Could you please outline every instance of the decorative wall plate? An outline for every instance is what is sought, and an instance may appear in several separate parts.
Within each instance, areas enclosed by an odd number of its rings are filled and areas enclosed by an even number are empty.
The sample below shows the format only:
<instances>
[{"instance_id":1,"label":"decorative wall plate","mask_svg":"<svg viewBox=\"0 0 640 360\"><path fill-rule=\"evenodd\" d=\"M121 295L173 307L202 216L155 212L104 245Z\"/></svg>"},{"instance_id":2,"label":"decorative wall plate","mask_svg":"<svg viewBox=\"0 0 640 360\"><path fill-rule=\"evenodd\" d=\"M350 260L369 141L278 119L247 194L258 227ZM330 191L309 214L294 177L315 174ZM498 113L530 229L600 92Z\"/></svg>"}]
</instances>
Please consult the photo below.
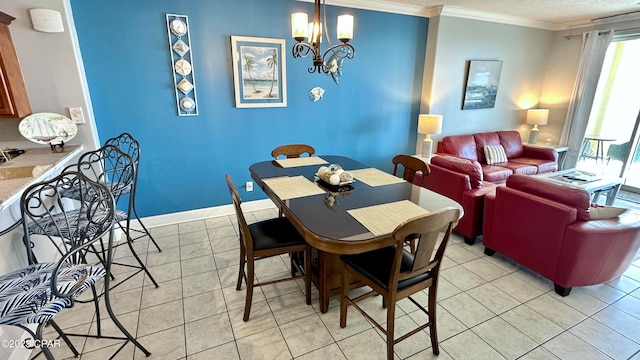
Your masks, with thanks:
<instances>
[{"instance_id":1,"label":"decorative wall plate","mask_svg":"<svg viewBox=\"0 0 640 360\"><path fill-rule=\"evenodd\" d=\"M186 96L180 99L180 108L184 111L189 112L194 110L195 106L195 101L189 97Z\"/></svg>"},{"instance_id":2,"label":"decorative wall plate","mask_svg":"<svg viewBox=\"0 0 640 360\"><path fill-rule=\"evenodd\" d=\"M181 59L175 62L174 68L176 72L177 73L183 76L189 75L191 73L192 69L191 64L187 61L183 59Z\"/></svg>"},{"instance_id":3,"label":"decorative wall plate","mask_svg":"<svg viewBox=\"0 0 640 360\"><path fill-rule=\"evenodd\" d=\"M187 27L185 23L180 19L176 18L170 22L170 29L173 34L177 36L182 36L186 34L187 32Z\"/></svg>"},{"instance_id":4,"label":"decorative wall plate","mask_svg":"<svg viewBox=\"0 0 640 360\"><path fill-rule=\"evenodd\" d=\"M36 143L52 145L64 143L76 136L77 132L77 126L72 120L63 115L52 113L35 113L24 118L19 125L19 132L27 139Z\"/></svg>"}]
</instances>

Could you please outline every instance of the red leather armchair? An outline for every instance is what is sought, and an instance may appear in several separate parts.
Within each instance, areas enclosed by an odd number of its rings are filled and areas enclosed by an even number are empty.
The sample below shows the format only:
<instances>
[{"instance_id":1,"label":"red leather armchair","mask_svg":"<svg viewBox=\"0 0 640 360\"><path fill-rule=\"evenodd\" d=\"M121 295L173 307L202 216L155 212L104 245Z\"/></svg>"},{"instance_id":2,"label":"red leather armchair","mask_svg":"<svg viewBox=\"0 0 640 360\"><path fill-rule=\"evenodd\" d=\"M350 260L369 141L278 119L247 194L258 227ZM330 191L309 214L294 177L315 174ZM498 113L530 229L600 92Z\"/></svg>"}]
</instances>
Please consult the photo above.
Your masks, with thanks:
<instances>
[{"instance_id":1,"label":"red leather armchair","mask_svg":"<svg viewBox=\"0 0 640 360\"><path fill-rule=\"evenodd\" d=\"M620 276L630 265L640 246L640 211L628 210L616 217L598 220L590 220L590 196L585 190L567 185L554 183L535 177L519 175L511 175L504 186L497 187L495 193L486 195L484 204L483 241L486 255L492 255L497 251L554 282L556 292L562 296L567 296L573 286L583 286L603 283Z\"/></svg>"},{"instance_id":2,"label":"red leather armchair","mask_svg":"<svg viewBox=\"0 0 640 360\"><path fill-rule=\"evenodd\" d=\"M434 156L429 164L430 174L424 178L417 173L414 183L452 199L461 204L464 210L464 215L454 230L464 236L466 244L473 245L478 235L482 234L482 219L485 194L492 191L497 185L483 181L483 174L479 162L450 156Z\"/></svg>"},{"instance_id":3,"label":"red leather armchair","mask_svg":"<svg viewBox=\"0 0 640 360\"><path fill-rule=\"evenodd\" d=\"M522 143L520 135L517 131L497 131L463 135L446 136L437 144L437 153L455 156L479 162L482 168L484 180L497 184L504 183L511 174L522 174L531 175L548 172L556 171L558 167L557 163L558 155L555 149L530 146ZM508 160L507 162L491 165L487 164L484 152L485 145L502 145Z\"/></svg>"}]
</instances>

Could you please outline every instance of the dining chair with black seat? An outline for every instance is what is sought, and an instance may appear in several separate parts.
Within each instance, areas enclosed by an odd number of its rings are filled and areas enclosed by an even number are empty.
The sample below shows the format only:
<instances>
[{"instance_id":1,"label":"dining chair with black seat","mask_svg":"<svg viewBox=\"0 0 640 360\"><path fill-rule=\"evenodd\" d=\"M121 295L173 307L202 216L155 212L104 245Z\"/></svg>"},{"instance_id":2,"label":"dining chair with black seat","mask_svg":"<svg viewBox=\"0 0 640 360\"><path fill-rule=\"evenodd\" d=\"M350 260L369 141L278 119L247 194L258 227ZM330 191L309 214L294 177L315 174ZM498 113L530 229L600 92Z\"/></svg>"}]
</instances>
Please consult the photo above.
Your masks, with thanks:
<instances>
[{"instance_id":1,"label":"dining chair with black seat","mask_svg":"<svg viewBox=\"0 0 640 360\"><path fill-rule=\"evenodd\" d=\"M392 162L394 166L393 175L397 176L398 174L399 165L403 167L404 169L401 177L405 180L413 183L415 176L416 172L421 171L423 178L430 174L430 170L428 165L420 159L413 156L401 154L393 157Z\"/></svg>"},{"instance_id":2,"label":"dining chair with black seat","mask_svg":"<svg viewBox=\"0 0 640 360\"><path fill-rule=\"evenodd\" d=\"M32 344L39 348L48 360L54 359L47 341L43 341L42 333L45 326L51 324L69 347L76 357L80 354L68 337L78 336L109 339L109 346L115 340L125 340L113 356L131 342L148 356L149 352L131 335L114 314L109 295L109 277L113 248L115 203L110 191L105 185L94 182L80 172L64 172L54 178L31 185L22 194L20 205L25 244L32 263L26 267L0 277L0 325L15 326L25 330L33 340ZM63 332L55 323L54 319L62 310L74 307L83 293L91 288L92 297L86 302L93 302L97 313L95 333L73 334ZM122 336L108 336L102 333L98 302L103 299L109 316ZM91 246L106 242L105 264L88 265ZM75 189L80 195L78 201L72 203L62 197L61 190ZM38 255L47 255L47 261L37 262L33 251L38 251ZM104 290L97 291L97 284L104 284ZM30 324L37 324L35 331L30 328Z\"/></svg>"},{"instance_id":3,"label":"dining chair with black seat","mask_svg":"<svg viewBox=\"0 0 640 360\"><path fill-rule=\"evenodd\" d=\"M311 287L311 247L306 242L287 218L281 217L260 221L248 224L241 207L242 200L228 173L225 177L232 199L238 222L240 247L240 256L238 278L236 290L241 290L243 279L246 284L246 296L243 320L248 322L252 302L253 290L254 286L262 286L300 278L304 278L306 299L307 306L311 304L311 297L310 293ZM291 258L291 277L257 283L255 277L255 261L283 254L288 254L301 252L305 254L303 267ZM303 274L296 276L298 271Z\"/></svg>"},{"instance_id":4,"label":"dining chair with black seat","mask_svg":"<svg viewBox=\"0 0 640 360\"><path fill-rule=\"evenodd\" d=\"M139 237L147 236L160 253L161 249L141 219L137 212L136 199L136 194L138 183L140 156L141 151L139 141L130 134L126 132L111 138L105 141L104 145L111 145L116 146L119 150L128 155L132 158L135 168L135 177L133 180L133 186L127 189L130 193L129 195L132 199L132 206L131 206L133 215L132 219L135 219L142 229L131 228L131 230L143 234Z\"/></svg>"},{"instance_id":5,"label":"dining chair with black seat","mask_svg":"<svg viewBox=\"0 0 640 360\"><path fill-rule=\"evenodd\" d=\"M156 288L157 283L138 254L134 247L135 242L144 236L132 237L131 217L133 206L133 196L125 196L133 193L136 169L132 158L113 145L106 145L96 150L83 153L75 164L69 166L64 170L73 169L82 173L91 179L108 187L115 201L117 206L123 207L127 210L116 210L116 225L124 233L125 241L117 243L115 247L123 246L126 244L136 263L116 261L112 264L138 270L126 275L111 287L115 287L143 271ZM73 188L61 191L61 195L69 199L78 200L81 194L78 190ZM96 256L102 260L101 254L105 252L101 249L96 251Z\"/></svg>"},{"instance_id":6,"label":"dining chair with black seat","mask_svg":"<svg viewBox=\"0 0 640 360\"><path fill-rule=\"evenodd\" d=\"M422 160L412 156L408 155L401 154L396 156L391 160L394 166L393 173L394 177L398 175L399 165L403 167L402 178L407 181L413 183L416 173L420 170L423 179L430 174L430 170L428 165ZM412 253L415 253L415 239L407 239L406 243L409 246Z\"/></svg>"},{"instance_id":7,"label":"dining chair with black seat","mask_svg":"<svg viewBox=\"0 0 640 360\"><path fill-rule=\"evenodd\" d=\"M308 156L312 156L315 154L315 150L312 146L304 144L289 144L287 145L282 145L277 147L272 150L271 155L274 159L278 159L280 156L284 156L287 158L297 158L301 157L305 152Z\"/></svg>"},{"instance_id":8,"label":"dining chair with black seat","mask_svg":"<svg viewBox=\"0 0 640 360\"><path fill-rule=\"evenodd\" d=\"M441 210L410 219L397 226L392 234L395 241L395 245L359 254L340 256L343 263L340 309L340 327L346 327L348 305L359 310L364 316L387 336L387 359L394 359L394 345L429 327L433 354L439 355L436 320L436 304L440 267L451 232L457 223L461 211L453 207L448 207ZM394 339L395 302L407 298L428 316L428 322L398 338ZM382 295L386 312L386 329L365 312L357 303L377 294ZM348 285L355 280L359 280L364 285L369 286L372 290L355 298L348 298ZM406 238L420 238L415 255L404 249L403 245ZM410 296L428 289L428 303L426 308Z\"/></svg>"}]
</instances>

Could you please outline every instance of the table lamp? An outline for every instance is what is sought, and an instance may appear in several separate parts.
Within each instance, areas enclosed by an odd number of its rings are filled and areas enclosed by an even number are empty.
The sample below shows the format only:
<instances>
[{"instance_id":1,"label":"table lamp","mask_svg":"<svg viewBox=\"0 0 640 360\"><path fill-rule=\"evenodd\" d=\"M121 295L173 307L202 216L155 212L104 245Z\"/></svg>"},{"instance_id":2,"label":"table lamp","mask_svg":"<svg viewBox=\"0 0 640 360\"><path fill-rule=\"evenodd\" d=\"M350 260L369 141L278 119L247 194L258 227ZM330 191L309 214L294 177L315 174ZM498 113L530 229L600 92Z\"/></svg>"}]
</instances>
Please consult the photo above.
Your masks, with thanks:
<instances>
[{"instance_id":1,"label":"table lamp","mask_svg":"<svg viewBox=\"0 0 640 360\"><path fill-rule=\"evenodd\" d=\"M420 113L418 121L418 133L426 134L422 147L422 156L429 158L432 156L432 141L429 134L441 134L442 128L443 115L421 114Z\"/></svg>"},{"instance_id":2,"label":"table lamp","mask_svg":"<svg viewBox=\"0 0 640 360\"><path fill-rule=\"evenodd\" d=\"M526 123L530 125L534 125L530 132L528 143L532 144L536 144L539 132L538 125L545 125L547 124L549 109L529 109L527 112Z\"/></svg>"}]
</instances>

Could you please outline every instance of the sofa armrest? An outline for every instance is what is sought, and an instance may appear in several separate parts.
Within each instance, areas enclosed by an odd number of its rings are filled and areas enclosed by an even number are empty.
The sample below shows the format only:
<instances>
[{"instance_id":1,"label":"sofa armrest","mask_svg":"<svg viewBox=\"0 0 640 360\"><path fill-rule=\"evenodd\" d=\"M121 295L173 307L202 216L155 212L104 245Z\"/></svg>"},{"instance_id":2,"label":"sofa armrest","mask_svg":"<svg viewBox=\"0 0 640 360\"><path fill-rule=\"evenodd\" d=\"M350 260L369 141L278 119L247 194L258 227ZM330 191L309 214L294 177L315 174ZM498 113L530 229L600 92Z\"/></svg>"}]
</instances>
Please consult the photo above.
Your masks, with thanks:
<instances>
[{"instance_id":1,"label":"sofa armrest","mask_svg":"<svg viewBox=\"0 0 640 360\"><path fill-rule=\"evenodd\" d=\"M556 271L555 282L565 287L589 285L603 283L620 276L631 264L640 247L640 211L628 210L618 217L606 219L576 222L567 227L566 235L561 254L561 259L570 259L570 261L560 262Z\"/></svg>"},{"instance_id":2,"label":"sofa armrest","mask_svg":"<svg viewBox=\"0 0 640 360\"><path fill-rule=\"evenodd\" d=\"M547 148L534 146L530 146L523 143L523 156L528 158L537 159L548 160L557 162L558 158L558 154L556 150L551 148Z\"/></svg>"},{"instance_id":3,"label":"sofa armrest","mask_svg":"<svg viewBox=\"0 0 640 360\"><path fill-rule=\"evenodd\" d=\"M414 183L417 181L421 181L421 185L426 188L433 191L450 198L458 202L461 202L463 192L471 189L470 179L468 175L449 170L432 164L430 167L431 173L427 176L421 179L416 176Z\"/></svg>"}]
</instances>

